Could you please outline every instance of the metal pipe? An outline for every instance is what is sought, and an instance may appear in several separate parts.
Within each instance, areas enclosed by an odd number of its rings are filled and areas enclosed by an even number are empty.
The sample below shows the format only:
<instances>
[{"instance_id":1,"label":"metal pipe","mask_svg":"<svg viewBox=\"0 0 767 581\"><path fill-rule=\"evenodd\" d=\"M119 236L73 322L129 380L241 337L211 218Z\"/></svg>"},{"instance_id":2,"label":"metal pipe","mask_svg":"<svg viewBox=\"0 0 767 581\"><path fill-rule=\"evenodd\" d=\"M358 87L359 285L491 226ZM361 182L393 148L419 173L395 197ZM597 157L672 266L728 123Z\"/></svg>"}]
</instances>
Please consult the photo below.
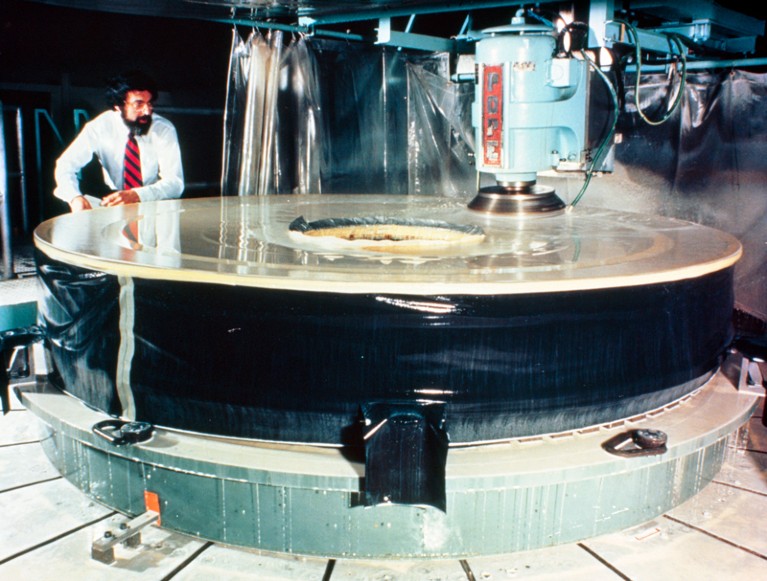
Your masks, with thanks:
<instances>
[{"instance_id":1,"label":"metal pipe","mask_svg":"<svg viewBox=\"0 0 767 581\"><path fill-rule=\"evenodd\" d=\"M156 107L154 110L160 113L165 113L189 115L224 115L224 109L204 108L191 108L169 107Z\"/></svg>"},{"instance_id":2,"label":"metal pipe","mask_svg":"<svg viewBox=\"0 0 767 581\"><path fill-rule=\"evenodd\" d=\"M767 65L767 58L744 58L742 59L728 59L718 60L692 61L688 60L686 64L687 70L699 70L725 68L738 68L762 66ZM668 70L669 65L652 65L642 64L642 72L664 72ZM626 72L635 72L636 68L634 64L626 67Z\"/></svg>"},{"instance_id":3,"label":"metal pipe","mask_svg":"<svg viewBox=\"0 0 767 581\"><path fill-rule=\"evenodd\" d=\"M340 33L340 32L322 29L306 30L316 36L324 36L330 38L335 38L345 40L365 41L371 39L362 35L347 33Z\"/></svg>"},{"instance_id":4,"label":"metal pipe","mask_svg":"<svg viewBox=\"0 0 767 581\"><path fill-rule=\"evenodd\" d=\"M9 210L8 179L5 138L4 130L3 105L0 101L0 231L0 235L2 239L3 267L2 279L7 280L13 277L13 266L10 215Z\"/></svg>"},{"instance_id":5,"label":"metal pipe","mask_svg":"<svg viewBox=\"0 0 767 581\"><path fill-rule=\"evenodd\" d=\"M472 24L472 17L469 13L465 18L463 23L457 36L462 37L466 35L471 28Z\"/></svg>"},{"instance_id":6,"label":"metal pipe","mask_svg":"<svg viewBox=\"0 0 767 581\"><path fill-rule=\"evenodd\" d=\"M24 140L23 121L21 107L16 107L16 122L17 138L18 156L20 187L20 192L22 216L22 230L25 235L29 232L29 214L27 188L26 169L24 151L25 151Z\"/></svg>"},{"instance_id":7,"label":"metal pipe","mask_svg":"<svg viewBox=\"0 0 767 581\"><path fill-rule=\"evenodd\" d=\"M220 188L221 185L220 182L209 182L187 182L184 187L185 191L198 190L202 189L215 188Z\"/></svg>"},{"instance_id":8,"label":"metal pipe","mask_svg":"<svg viewBox=\"0 0 767 581\"><path fill-rule=\"evenodd\" d=\"M36 170L38 176L42 176L42 152L40 118L42 116L47 120L55 135L60 145L63 145L63 139L54 122L49 113L44 109L34 109L34 122L36 142ZM39 222L44 221L44 213L43 211L45 199L43 188L43 179L38 179L39 217Z\"/></svg>"},{"instance_id":9,"label":"metal pipe","mask_svg":"<svg viewBox=\"0 0 767 581\"><path fill-rule=\"evenodd\" d=\"M83 109L75 109L73 112L73 120L75 132L76 134L80 132L81 126L88 121L90 117L87 111Z\"/></svg>"},{"instance_id":10,"label":"metal pipe","mask_svg":"<svg viewBox=\"0 0 767 581\"><path fill-rule=\"evenodd\" d=\"M415 20L416 16L415 14L411 14L408 20L408 22L405 28L404 32L409 34L412 30Z\"/></svg>"},{"instance_id":11,"label":"metal pipe","mask_svg":"<svg viewBox=\"0 0 767 581\"><path fill-rule=\"evenodd\" d=\"M245 26L260 29L279 30L289 32L296 32L294 33L306 32L306 28L301 26L262 21L237 18L230 18L228 19L215 19L212 21L227 24Z\"/></svg>"},{"instance_id":12,"label":"metal pipe","mask_svg":"<svg viewBox=\"0 0 767 581\"><path fill-rule=\"evenodd\" d=\"M322 36L347 40L363 41L371 39L361 35L321 29L315 29L311 26L299 25L288 25L277 23L243 19L232 18L230 19L215 19L212 21L232 25L237 25L250 27L258 29L265 28L263 29L275 30L299 34L311 34L317 36Z\"/></svg>"}]
</instances>

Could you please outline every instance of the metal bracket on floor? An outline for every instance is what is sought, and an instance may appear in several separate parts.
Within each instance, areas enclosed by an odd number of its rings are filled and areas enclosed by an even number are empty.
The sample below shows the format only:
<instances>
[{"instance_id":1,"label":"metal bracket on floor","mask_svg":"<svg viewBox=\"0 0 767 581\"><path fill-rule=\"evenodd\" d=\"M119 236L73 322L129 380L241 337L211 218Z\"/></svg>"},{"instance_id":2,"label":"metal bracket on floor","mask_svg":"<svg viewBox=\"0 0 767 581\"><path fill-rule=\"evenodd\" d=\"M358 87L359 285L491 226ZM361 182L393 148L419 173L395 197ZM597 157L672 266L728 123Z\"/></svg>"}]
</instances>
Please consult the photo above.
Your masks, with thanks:
<instances>
[{"instance_id":1,"label":"metal bracket on floor","mask_svg":"<svg viewBox=\"0 0 767 581\"><path fill-rule=\"evenodd\" d=\"M159 517L159 513L150 510L130 520L127 519L106 530L101 537L92 543L91 552L91 558L106 564L110 564L115 561L114 548L118 543L122 543L128 547L137 547L141 542L141 538L140 531L144 528L157 522Z\"/></svg>"},{"instance_id":2,"label":"metal bracket on floor","mask_svg":"<svg viewBox=\"0 0 767 581\"><path fill-rule=\"evenodd\" d=\"M4 415L10 411L10 402L9 387L11 378L25 377L29 375L29 357L27 349L30 344L43 340L43 331L37 324L27 327L7 330L0 332L0 410Z\"/></svg>"}]
</instances>

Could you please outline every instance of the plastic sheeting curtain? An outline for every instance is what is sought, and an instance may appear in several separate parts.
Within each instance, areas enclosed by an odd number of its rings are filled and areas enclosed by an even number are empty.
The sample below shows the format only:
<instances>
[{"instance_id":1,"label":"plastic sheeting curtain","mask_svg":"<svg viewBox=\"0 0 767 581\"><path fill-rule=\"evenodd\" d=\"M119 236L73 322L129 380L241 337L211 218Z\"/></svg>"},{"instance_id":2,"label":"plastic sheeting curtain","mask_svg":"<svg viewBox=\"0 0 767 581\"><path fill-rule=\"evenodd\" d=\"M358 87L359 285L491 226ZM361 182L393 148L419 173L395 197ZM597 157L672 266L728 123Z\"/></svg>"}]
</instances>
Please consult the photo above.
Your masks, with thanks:
<instances>
[{"instance_id":1,"label":"plastic sheeting curtain","mask_svg":"<svg viewBox=\"0 0 767 581\"><path fill-rule=\"evenodd\" d=\"M437 194L447 196L473 195L476 191L477 173L473 163L474 135L471 125L471 108L474 96L474 88L472 83L455 84L449 81L449 63L446 54L439 59L429 58L411 62L407 66L408 94L408 192L412 194Z\"/></svg>"},{"instance_id":2,"label":"plastic sheeting curtain","mask_svg":"<svg viewBox=\"0 0 767 581\"><path fill-rule=\"evenodd\" d=\"M270 160L274 145L277 84L283 40L281 31L272 32L267 39L256 31L244 42L234 30L229 73L224 132L225 141L228 145L224 150L222 190L226 195L256 195L268 193L272 186L272 176Z\"/></svg>"},{"instance_id":3,"label":"plastic sheeting curtain","mask_svg":"<svg viewBox=\"0 0 767 581\"><path fill-rule=\"evenodd\" d=\"M256 31L244 42L235 31L227 108L223 191L225 195L277 193L381 193L471 197L476 192L477 176L473 162L473 131L471 124L472 84L451 83L447 54L416 54L385 47L313 38L292 38L287 48L281 35L262 36ZM713 226L738 236L746 250L736 272L736 290L739 303L767 318L767 157L767 74L736 70L690 74L680 108L663 125L653 126L643 122L633 103L634 78L625 74L625 103L619 115L613 174L592 181L581 204L664 215ZM641 108L650 118L660 118L668 101L669 83L665 74L642 75ZM583 183L582 173L563 178L540 177L540 181L552 184L563 199L571 202ZM592 106L590 115L612 115L607 107ZM591 136L593 144L602 136Z\"/></svg>"},{"instance_id":4,"label":"plastic sheeting curtain","mask_svg":"<svg viewBox=\"0 0 767 581\"><path fill-rule=\"evenodd\" d=\"M282 35L272 33L266 38L256 30L244 41L235 30L233 38L225 123L225 141L222 186L223 195L255 195L277 193L313 193L466 194L474 188L475 176L470 161L473 144L471 128L467 123L472 87L464 85L455 90L446 79L447 54L414 57L391 48L304 37L292 38L286 47Z\"/></svg>"},{"instance_id":5,"label":"plastic sheeting curtain","mask_svg":"<svg viewBox=\"0 0 767 581\"><path fill-rule=\"evenodd\" d=\"M666 215L715 227L734 234L744 246L744 254L736 268L736 299L742 306L767 319L767 175L767 74L738 70L722 70L689 75L681 109L663 126L652 127L642 122L634 108L628 105L619 122L623 143L616 146L616 173L585 195L584 201L591 197L590 203ZM667 101L667 78L661 74L642 78L641 100L649 115L655 112ZM627 96L627 103L633 102L633 87Z\"/></svg>"}]
</instances>

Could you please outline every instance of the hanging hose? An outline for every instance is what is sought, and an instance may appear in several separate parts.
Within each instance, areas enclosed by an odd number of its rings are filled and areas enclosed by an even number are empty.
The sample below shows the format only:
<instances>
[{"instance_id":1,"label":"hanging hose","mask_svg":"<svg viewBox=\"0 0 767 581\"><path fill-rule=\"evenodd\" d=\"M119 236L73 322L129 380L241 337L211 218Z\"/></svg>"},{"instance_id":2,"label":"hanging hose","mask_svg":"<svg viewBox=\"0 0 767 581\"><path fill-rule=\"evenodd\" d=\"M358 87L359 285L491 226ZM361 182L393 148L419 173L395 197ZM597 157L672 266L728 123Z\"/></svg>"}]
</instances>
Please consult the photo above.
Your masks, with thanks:
<instances>
[{"instance_id":1,"label":"hanging hose","mask_svg":"<svg viewBox=\"0 0 767 581\"><path fill-rule=\"evenodd\" d=\"M601 70L599 66L588 54L585 50L580 50L581 54L588 63L591 68L596 72L605 83L610 93L613 104L613 109L612 122L610 128L601 142L586 173L584 182L579 192L568 207L566 211L571 211L574 206L578 203L585 193L589 185L594 172L598 166L604 150L613 137L619 114L619 108L618 97L612 83L605 73Z\"/></svg>"},{"instance_id":2,"label":"hanging hose","mask_svg":"<svg viewBox=\"0 0 767 581\"><path fill-rule=\"evenodd\" d=\"M641 110L639 95L640 91L641 69L642 64L640 40L637 32L634 26L626 20L615 19L607 22L612 22L624 25L630 33L633 38L634 42L636 66L636 75L634 99L637 112L644 121L650 125L655 126L660 125L668 120L679 105L686 85L687 69L687 63L683 44L679 39L677 35L666 35L671 44L674 44L679 52L680 59L682 63L682 71L678 89L671 105L665 115L660 120L652 120Z\"/></svg>"},{"instance_id":3,"label":"hanging hose","mask_svg":"<svg viewBox=\"0 0 767 581\"><path fill-rule=\"evenodd\" d=\"M641 109L639 96L640 92L641 68L641 47L638 34L634 26L626 21L616 19L611 21L625 26L634 40L636 68L637 66L634 96L636 109L641 118L649 125L656 126L666 122L680 105L686 84L687 70L687 63L684 51L684 47L677 35L667 35L670 45L674 44L679 52L679 56L682 63L682 71L678 88L670 107L664 116L657 120L650 119ZM581 49L580 53L593 69L603 80L609 89L613 102L613 119L611 127L596 152L588 170L582 187L567 209L568 212L580 201L589 185L594 172L598 165L604 149L614 133L618 118L619 110L618 96L611 81L594 61L585 51Z\"/></svg>"}]
</instances>

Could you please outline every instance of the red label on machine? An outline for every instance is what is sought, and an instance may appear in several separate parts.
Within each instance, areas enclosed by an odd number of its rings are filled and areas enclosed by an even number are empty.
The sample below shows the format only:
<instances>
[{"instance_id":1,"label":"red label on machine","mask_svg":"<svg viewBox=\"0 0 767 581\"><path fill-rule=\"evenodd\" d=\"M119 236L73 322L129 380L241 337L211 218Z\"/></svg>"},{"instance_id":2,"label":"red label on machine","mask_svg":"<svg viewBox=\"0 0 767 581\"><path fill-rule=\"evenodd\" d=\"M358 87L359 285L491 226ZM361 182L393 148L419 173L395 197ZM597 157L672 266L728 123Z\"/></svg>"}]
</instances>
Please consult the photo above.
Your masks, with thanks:
<instances>
[{"instance_id":1,"label":"red label on machine","mask_svg":"<svg viewBox=\"0 0 767 581\"><path fill-rule=\"evenodd\" d=\"M502 65L484 66L482 81L483 85L482 122L482 144L484 165L501 167L503 84L503 74Z\"/></svg>"}]
</instances>

